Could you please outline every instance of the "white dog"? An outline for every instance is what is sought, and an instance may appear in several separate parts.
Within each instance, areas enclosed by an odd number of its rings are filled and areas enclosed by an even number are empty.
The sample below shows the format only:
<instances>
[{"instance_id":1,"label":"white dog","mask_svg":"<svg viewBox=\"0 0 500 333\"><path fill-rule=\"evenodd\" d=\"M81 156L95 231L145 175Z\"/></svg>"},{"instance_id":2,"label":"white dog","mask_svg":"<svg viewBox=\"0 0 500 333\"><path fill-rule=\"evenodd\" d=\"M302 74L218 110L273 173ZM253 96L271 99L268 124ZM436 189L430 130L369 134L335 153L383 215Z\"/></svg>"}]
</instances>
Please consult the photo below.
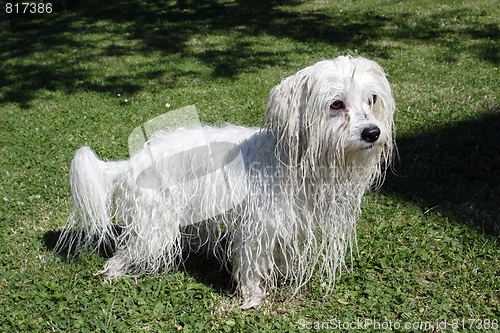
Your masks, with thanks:
<instances>
[{"instance_id":1,"label":"white dog","mask_svg":"<svg viewBox=\"0 0 500 333\"><path fill-rule=\"evenodd\" d=\"M128 160L113 162L100 161L88 146L81 148L76 154L71 165L70 176L74 204L73 213L56 247L73 253L89 247L95 250L105 244L112 244L116 251L100 272L111 278L127 275L147 275L169 270L182 262L186 250L210 249L226 267L230 267L244 308L259 306L268 291L277 287L278 280L286 281L295 293L317 272L329 291L333 287L336 276L345 265L345 257L356 247L355 224L363 194L374 184L380 184L393 151L393 115L395 108L390 86L381 67L375 62L359 57L339 57L332 60L321 61L285 79L270 92L263 128L246 128L229 125L225 127L180 128L174 131L159 131L136 153Z\"/></svg>"}]
</instances>

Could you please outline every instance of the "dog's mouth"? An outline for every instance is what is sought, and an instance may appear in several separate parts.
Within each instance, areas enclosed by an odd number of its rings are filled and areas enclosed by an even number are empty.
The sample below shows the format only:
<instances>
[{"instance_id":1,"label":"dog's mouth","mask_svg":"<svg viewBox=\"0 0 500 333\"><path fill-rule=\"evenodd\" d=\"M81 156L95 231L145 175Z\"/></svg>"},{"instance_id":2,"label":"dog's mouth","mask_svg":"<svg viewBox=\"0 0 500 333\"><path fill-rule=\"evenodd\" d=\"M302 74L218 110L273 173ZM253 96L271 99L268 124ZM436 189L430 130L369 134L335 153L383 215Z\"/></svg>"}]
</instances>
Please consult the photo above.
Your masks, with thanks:
<instances>
[{"instance_id":1,"label":"dog's mouth","mask_svg":"<svg viewBox=\"0 0 500 333\"><path fill-rule=\"evenodd\" d=\"M358 153L365 151L367 152L372 150L377 145L374 143L362 143L364 144L359 144L346 148L345 152L349 154L353 154Z\"/></svg>"}]
</instances>

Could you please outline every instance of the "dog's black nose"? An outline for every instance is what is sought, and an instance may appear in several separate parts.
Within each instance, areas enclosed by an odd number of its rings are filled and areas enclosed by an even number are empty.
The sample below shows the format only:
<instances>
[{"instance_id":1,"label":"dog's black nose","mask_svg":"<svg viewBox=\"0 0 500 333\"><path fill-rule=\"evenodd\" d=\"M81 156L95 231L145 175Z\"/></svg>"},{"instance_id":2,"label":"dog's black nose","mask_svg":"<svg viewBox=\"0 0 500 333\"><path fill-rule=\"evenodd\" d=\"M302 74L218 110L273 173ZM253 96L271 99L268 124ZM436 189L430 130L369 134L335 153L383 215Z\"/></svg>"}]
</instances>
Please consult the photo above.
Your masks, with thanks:
<instances>
[{"instance_id":1,"label":"dog's black nose","mask_svg":"<svg viewBox=\"0 0 500 333\"><path fill-rule=\"evenodd\" d=\"M380 135L380 130L378 126L373 125L363 129L361 136L362 140L367 141L365 142L373 143L378 140L378 139Z\"/></svg>"}]
</instances>

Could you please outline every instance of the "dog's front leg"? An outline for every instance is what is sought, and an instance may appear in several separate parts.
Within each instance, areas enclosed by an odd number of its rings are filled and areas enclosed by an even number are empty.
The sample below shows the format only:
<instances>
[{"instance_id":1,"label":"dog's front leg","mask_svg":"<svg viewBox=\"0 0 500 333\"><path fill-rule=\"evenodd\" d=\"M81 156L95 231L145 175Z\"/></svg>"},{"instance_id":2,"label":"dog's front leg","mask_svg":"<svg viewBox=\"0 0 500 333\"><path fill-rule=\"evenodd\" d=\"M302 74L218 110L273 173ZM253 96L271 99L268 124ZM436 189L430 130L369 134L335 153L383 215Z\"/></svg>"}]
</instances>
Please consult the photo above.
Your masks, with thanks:
<instances>
[{"instance_id":1,"label":"dog's front leg","mask_svg":"<svg viewBox=\"0 0 500 333\"><path fill-rule=\"evenodd\" d=\"M236 248L235 256L233 259L233 277L237 283L242 302L240 308L245 309L252 308L256 308L261 305L266 296L266 289L276 284L276 278L274 268L275 265L273 256L274 252L274 240L268 229L267 232L261 232L251 233L242 238L243 240Z\"/></svg>"},{"instance_id":2,"label":"dog's front leg","mask_svg":"<svg viewBox=\"0 0 500 333\"><path fill-rule=\"evenodd\" d=\"M248 262L238 261L238 266L234 266L233 275L237 283L242 302L240 308L244 309L255 308L259 307L262 303L266 296L266 283L265 278L266 272L269 268L268 260L263 256L259 257L256 261Z\"/></svg>"}]
</instances>

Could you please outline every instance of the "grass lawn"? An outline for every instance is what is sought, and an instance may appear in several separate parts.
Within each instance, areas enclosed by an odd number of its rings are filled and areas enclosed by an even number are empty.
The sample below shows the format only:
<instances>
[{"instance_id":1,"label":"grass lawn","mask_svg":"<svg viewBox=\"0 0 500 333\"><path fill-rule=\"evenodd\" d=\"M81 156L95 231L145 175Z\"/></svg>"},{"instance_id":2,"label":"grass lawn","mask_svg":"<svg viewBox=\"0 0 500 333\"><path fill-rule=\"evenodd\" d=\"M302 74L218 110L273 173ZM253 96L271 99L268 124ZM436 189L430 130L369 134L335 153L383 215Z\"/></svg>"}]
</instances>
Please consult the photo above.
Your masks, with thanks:
<instances>
[{"instance_id":1,"label":"grass lawn","mask_svg":"<svg viewBox=\"0 0 500 333\"><path fill-rule=\"evenodd\" d=\"M349 1L345 0L247 0L111 1L81 0L73 7L70 1L53 3L53 12L22 18L0 10L0 332L195 332L199 331L248 332L316 330L325 331L337 327L372 330L421 331L499 331L500 309L500 3L496 0ZM140 279L123 278L109 284L94 275L106 259L91 253L71 263L50 253L51 242L68 217L71 204L68 171L75 149L88 144L104 159L120 159L128 156L127 139L132 130L151 118L180 107L195 103L203 123L258 126L263 118L269 90L283 78L317 61L346 54L361 55L378 61L388 73L399 109L395 117L399 155L382 188L366 196L358 229L359 256L354 255L351 270L342 274L333 293L325 298L316 278L291 301L279 292L259 310L239 311L229 277L216 263L200 258L189 259L186 268L158 278Z\"/></svg>"}]
</instances>

